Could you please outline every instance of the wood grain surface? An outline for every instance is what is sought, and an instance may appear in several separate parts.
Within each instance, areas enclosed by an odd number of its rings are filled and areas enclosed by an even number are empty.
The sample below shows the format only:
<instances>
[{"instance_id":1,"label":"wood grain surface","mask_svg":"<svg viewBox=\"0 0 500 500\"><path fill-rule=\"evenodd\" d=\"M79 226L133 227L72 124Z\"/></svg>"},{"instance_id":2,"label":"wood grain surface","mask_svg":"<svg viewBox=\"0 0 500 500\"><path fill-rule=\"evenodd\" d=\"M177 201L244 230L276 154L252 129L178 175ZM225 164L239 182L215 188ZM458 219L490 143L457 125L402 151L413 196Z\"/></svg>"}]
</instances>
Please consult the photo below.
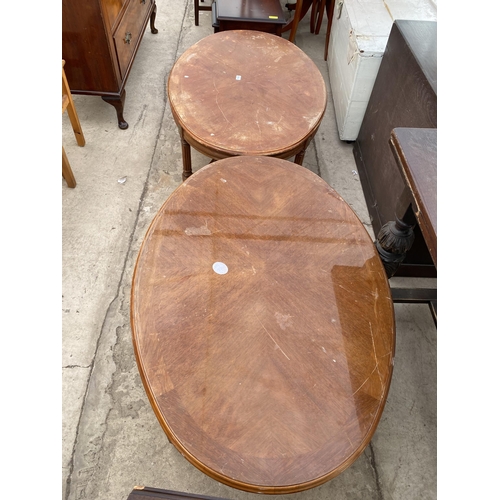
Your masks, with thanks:
<instances>
[{"instance_id":1,"label":"wood grain surface","mask_svg":"<svg viewBox=\"0 0 500 500\"><path fill-rule=\"evenodd\" d=\"M326 88L322 75L313 61L299 48L285 39L266 33L247 30L235 30L217 33L204 38L184 52L174 65L169 77L167 90L173 116L177 123L184 132L187 142L201 152L216 158L240 155L292 156L305 140L314 134L319 126L326 107Z\"/></svg>"},{"instance_id":2,"label":"wood grain surface","mask_svg":"<svg viewBox=\"0 0 500 500\"><path fill-rule=\"evenodd\" d=\"M200 169L175 190L154 218L139 251L132 284L131 319L135 354L142 380L154 411L169 439L190 462L215 480L246 491L273 494L297 492L322 484L350 466L368 445L383 411L391 380L395 342L394 313L388 281L371 238L349 205L321 178L303 167L275 158L246 156L220 160ZM218 262L227 265L227 274L218 274L212 266Z\"/></svg>"}]
</instances>

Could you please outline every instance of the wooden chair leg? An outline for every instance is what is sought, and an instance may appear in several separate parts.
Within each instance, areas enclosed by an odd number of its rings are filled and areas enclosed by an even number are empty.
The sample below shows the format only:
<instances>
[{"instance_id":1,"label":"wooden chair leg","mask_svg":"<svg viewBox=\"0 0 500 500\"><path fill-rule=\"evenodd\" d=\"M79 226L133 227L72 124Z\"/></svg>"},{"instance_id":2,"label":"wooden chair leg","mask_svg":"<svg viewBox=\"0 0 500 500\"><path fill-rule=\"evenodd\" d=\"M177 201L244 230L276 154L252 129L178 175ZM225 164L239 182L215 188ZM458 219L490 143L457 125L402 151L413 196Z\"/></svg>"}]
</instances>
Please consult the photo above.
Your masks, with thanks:
<instances>
[{"instance_id":1,"label":"wooden chair leg","mask_svg":"<svg viewBox=\"0 0 500 500\"><path fill-rule=\"evenodd\" d=\"M69 188L75 188L76 186L76 181L69 163L67 156L65 152L64 147L62 147L62 175L66 182Z\"/></svg>"},{"instance_id":2,"label":"wooden chair leg","mask_svg":"<svg viewBox=\"0 0 500 500\"><path fill-rule=\"evenodd\" d=\"M321 0L321 2L319 8L317 17L318 17L316 24L315 31L315 35L319 34L321 27L324 12L326 4L326 0Z\"/></svg>"},{"instance_id":3,"label":"wooden chair leg","mask_svg":"<svg viewBox=\"0 0 500 500\"><path fill-rule=\"evenodd\" d=\"M327 17L328 21L326 35L325 47L324 56L324 60L327 61L329 45L331 31L333 19L333 15L335 4L335 0L328 0L327 5Z\"/></svg>"},{"instance_id":4,"label":"wooden chair leg","mask_svg":"<svg viewBox=\"0 0 500 500\"><path fill-rule=\"evenodd\" d=\"M71 122L75 137L78 145L82 147L85 145L85 139L83 133L75 107L73 101L70 99L67 110L70 121Z\"/></svg>"},{"instance_id":5,"label":"wooden chair leg","mask_svg":"<svg viewBox=\"0 0 500 500\"><path fill-rule=\"evenodd\" d=\"M315 29L317 14L317 8L318 0L313 0L311 8L310 21L310 33L314 33Z\"/></svg>"},{"instance_id":6,"label":"wooden chair leg","mask_svg":"<svg viewBox=\"0 0 500 500\"><path fill-rule=\"evenodd\" d=\"M68 83L66 77L64 69L62 71L63 88L63 92L68 98L66 111L67 111L74 133L77 142L79 146L85 146L85 140L84 136L74 103Z\"/></svg>"},{"instance_id":7,"label":"wooden chair leg","mask_svg":"<svg viewBox=\"0 0 500 500\"><path fill-rule=\"evenodd\" d=\"M300 20L300 16L302 9L303 0L297 0L295 8L294 17L292 22L291 33L290 31L289 41L294 44L295 39L296 31L297 33L298 25Z\"/></svg>"}]
</instances>

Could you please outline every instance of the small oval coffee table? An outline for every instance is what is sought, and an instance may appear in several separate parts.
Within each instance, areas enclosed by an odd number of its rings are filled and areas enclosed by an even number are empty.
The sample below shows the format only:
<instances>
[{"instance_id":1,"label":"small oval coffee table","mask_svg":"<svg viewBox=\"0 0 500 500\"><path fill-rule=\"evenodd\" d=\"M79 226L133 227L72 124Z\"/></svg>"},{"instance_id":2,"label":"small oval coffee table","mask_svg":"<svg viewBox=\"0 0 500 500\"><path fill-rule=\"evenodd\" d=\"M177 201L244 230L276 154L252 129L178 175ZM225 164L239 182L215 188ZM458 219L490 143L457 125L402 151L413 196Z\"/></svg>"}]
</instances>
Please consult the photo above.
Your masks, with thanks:
<instances>
[{"instance_id":1,"label":"small oval coffee table","mask_svg":"<svg viewBox=\"0 0 500 500\"><path fill-rule=\"evenodd\" d=\"M387 277L371 238L351 208L321 178L305 168L281 159L243 156L217 161L200 169L173 192L154 219L139 251L132 284L131 311L133 341L138 367L151 404L166 435L188 461L217 481L246 491L272 494L297 492L322 484L342 472L358 458L373 436L383 410L391 380L395 342L394 312Z\"/></svg>"},{"instance_id":2,"label":"small oval coffee table","mask_svg":"<svg viewBox=\"0 0 500 500\"><path fill-rule=\"evenodd\" d=\"M302 50L287 40L271 34L248 30L231 30L214 34L204 38L185 51L174 65L169 76L167 92L173 117L180 130L183 162L183 181L192 174L190 146L213 160L242 155L261 155L287 159L295 156L295 163L302 164L306 149L318 129L326 108L326 87L322 76L317 66Z\"/></svg>"}]
</instances>

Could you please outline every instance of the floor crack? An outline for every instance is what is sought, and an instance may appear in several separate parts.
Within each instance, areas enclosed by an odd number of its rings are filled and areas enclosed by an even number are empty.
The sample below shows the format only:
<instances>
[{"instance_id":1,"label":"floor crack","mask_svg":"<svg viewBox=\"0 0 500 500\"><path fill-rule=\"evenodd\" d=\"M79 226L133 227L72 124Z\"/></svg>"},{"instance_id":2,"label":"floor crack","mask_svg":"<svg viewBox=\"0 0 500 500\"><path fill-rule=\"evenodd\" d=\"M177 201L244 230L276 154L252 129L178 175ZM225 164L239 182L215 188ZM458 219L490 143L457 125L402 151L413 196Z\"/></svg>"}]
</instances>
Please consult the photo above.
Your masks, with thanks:
<instances>
[{"instance_id":1,"label":"floor crack","mask_svg":"<svg viewBox=\"0 0 500 500\"><path fill-rule=\"evenodd\" d=\"M384 496L380 480L376 462L374 449L371 441L369 447L370 454L369 457L369 461L375 480L376 484L377 496L377 500L384 500Z\"/></svg>"},{"instance_id":2,"label":"floor crack","mask_svg":"<svg viewBox=\"0 0 500 500\"><path fill-rule=\"evenodd\" d=\"M89 393L90 383L95 365L96 356L99 349L101 338L102 338L104 329L111 310L119 295L119 292L123 275L123 270L118 286L117 293L107 308L98 338L96 344L92 361L89 366L89 374L87 378L85 391L77 426L76 427L76 433L71 455L71 457L68 468L69 470L66 481L66 485L65 500L68 500L70 495L74 469L75 454L79 436L79 431L83 414L84 415L85 403Z\"/></svg>"}]
</instances>

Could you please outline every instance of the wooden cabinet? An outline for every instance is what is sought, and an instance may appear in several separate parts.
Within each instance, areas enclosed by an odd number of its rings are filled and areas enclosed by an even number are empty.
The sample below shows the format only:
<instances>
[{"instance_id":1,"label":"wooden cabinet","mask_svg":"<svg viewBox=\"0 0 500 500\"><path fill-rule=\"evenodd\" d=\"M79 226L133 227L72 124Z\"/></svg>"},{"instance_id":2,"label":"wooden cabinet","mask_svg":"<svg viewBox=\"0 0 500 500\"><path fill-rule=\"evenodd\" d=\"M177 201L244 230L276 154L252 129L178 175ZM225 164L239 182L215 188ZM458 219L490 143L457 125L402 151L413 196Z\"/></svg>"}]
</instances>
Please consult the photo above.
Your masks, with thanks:
<instances>
[{"instance_id":1,"label":"wooden cabinet","mask_svg":"<svg viewBox=\"0 0 500 500\"><path fill-rule=\"evenodd\" d=\"M155 34L159 31L154 26L156 14L156 0L62 0L62 57L66 62L65 70L69 85L73 94L97 95L116 108L119 128L126 129L128 124L123 117L123 111L125 99L125 84L141 40L149 19L151 32Z\"/></svg>"}]
</instances>

